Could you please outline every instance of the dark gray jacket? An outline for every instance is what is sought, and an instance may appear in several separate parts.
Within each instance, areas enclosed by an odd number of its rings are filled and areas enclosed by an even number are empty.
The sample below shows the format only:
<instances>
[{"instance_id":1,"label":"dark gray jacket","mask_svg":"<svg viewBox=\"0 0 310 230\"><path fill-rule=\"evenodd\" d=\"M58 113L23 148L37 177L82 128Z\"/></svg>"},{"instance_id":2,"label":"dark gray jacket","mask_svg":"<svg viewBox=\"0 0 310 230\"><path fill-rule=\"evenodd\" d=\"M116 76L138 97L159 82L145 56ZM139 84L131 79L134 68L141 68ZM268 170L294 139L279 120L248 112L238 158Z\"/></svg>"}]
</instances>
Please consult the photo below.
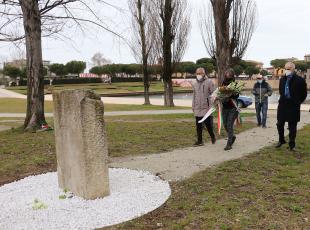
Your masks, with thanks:
<instances>
[{"instance_id":1,"label":"dark gray jacket","mask_svg":"<svg viewBox=\"0 0 310 230\"><path fill-rule=\"evenodd\" d=\"M272 95L273 92L272 89L268 83L267 83L264 79L262 83L255 83L255 84L253 88L252 92L255 96L255 103L268 103L268 97Z\"/></svg>"}]
</instances>

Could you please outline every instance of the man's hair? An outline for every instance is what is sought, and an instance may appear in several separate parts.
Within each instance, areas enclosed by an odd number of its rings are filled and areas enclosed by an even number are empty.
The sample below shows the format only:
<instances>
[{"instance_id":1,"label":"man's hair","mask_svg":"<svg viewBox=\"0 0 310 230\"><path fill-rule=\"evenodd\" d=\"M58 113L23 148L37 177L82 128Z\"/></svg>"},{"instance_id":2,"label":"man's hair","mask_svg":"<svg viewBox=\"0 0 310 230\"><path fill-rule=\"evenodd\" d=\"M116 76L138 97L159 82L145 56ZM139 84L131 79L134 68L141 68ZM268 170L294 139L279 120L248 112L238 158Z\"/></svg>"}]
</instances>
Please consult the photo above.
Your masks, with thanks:
<instances>
[{"instance_id":1,"label":"man's hair","mask_svg":"<svg viewBox=\"0 0 310 230\"><path fill-rule=\"evenodd\" d=\"M205 76L207 74L204 68L201 67L196 69L196 75L199 71L199 73L203 73Z\"/></svg>"},{"instance_id":2,"label":"man's hair","mask_svg":"<svg viewBox=\"0 0 310 230\"><path fill-rule=\"evenodd\" d=\"M285 65L285 69L295 70L295 64L292 62L287 62Z\"/></svg>"}]
</instances>

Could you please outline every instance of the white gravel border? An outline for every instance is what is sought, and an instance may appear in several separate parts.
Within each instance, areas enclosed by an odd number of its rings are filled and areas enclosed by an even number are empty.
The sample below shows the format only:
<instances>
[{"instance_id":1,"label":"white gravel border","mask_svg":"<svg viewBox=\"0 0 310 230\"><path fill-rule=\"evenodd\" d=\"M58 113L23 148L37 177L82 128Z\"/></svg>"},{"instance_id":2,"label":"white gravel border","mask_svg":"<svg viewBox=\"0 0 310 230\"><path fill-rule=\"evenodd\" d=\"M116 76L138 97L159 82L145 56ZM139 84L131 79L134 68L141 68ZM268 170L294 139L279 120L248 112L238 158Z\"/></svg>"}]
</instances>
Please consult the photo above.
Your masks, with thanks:
<instances>
[{"instance_id":1,"label":"white gravel border","mask_svg":"<svg viewBox=\"0 0 310 230\"><path fill-rule=\"evenodd\" d=\"M36 176L31 176L21 180L0 187L0 229L57 229L91 229L114 225L136 218L154 210L162 205L168 199L171 194L171 190L168 182L164 181L157 177L147 172L124 169L109 169L110 179L110 187L111 195L102 199L87 201L75 196L71 198L59 199L60 195L65 194L62 190L58 188L57 173L49 173ZM46 209L33 210L33 206L35 198L47 205Z\"/></svg>"}]
</instances>

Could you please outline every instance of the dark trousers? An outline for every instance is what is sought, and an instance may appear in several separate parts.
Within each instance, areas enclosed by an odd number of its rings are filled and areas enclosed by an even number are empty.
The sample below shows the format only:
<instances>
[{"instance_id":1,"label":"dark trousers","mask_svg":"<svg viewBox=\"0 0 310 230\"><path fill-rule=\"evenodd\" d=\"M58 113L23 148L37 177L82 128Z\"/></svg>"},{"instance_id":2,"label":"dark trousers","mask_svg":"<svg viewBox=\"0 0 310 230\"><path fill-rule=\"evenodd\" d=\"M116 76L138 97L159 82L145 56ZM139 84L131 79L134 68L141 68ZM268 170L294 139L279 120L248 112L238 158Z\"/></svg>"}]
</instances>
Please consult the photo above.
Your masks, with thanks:
<instances>
[{"instance_id":1,"label":"dark trousers","mask_svg":"<svg viewBox=\"0 0 310 230\"><path fill-rule=\"evenodd\" d=\"M266 126L267 114L268 106L268 102L263 102L261 103L257 102L256 104L255 102L256 114L258 125Z\"/></svg>"},{"instance_id":2,"label":"dark trousers","mask_svg":"<svg viewBox=\"0 0 310 230\"><path fill-rule=\"evenodd\" d=\"M228 135L228 140L227 145L231 145L232 144L232 140L234 136L234 123L238 116L238 112L236 108L231 108L233 109L223 109L222 114L222 116L224 127Z\"/></svg>"},{"instance_id":3,"label":"dark trousers","mask_svg":"<svg viewBox=\"0 0 310 230\"><path fill-rule=\"evenodd\" d=\"M197 122L203 118L201 117L196 117L196 126L197 136L198 142L202 143L202 136L203 128L203 124L205 125L211 138L215 138L214 132L213 129L213 116L208 117L203 123L199 123Z\"/></svg>"},{"instance_id":4,"label":"dark trousers","mask_svg":"<svg viewBox=\"0 0 310 230\"><path fill-rule=\"evenodd\" d=\"M289 146L292 148L296 147L295 146L295 142L297 131L297 122L288 122L289 136ZM284 131L285 121L279 121L278 119L277 126L279 137L279 142L284 143L285 141L284 135Z\"/></svg>"}]
</instances>

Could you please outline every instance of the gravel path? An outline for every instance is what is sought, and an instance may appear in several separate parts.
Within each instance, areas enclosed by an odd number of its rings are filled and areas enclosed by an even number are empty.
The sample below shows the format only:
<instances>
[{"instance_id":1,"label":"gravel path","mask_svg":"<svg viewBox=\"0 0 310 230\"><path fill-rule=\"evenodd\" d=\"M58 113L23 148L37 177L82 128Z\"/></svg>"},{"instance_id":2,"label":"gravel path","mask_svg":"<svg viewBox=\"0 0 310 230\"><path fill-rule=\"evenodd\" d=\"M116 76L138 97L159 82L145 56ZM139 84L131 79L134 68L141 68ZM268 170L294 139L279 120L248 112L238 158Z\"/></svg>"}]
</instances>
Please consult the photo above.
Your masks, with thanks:
<instances>
[{"instance_id":1,"label":"gravel path","mask_svg":"<svg viewBox=\"0 0 310 230\"><path fill-rule=\"evenodd\" d=\"M64 193L58 188L57 173L49 173L36 176L28 177L22 180L0 187L0 229L21 230L47 229L52 230L94 229L117 224L136 218L154 210L163 204L169 197L171 193L170 187L168 183L146 172L123 169L110 169L110 187L111 195L102 199L87 201L77 197L62 199L58 197ZM42 203L46 208L36 210L33 208L35 199Z\"/></svg>"},{"instance_id":2,"label":"gravel path","mask_svg":"<svg viewBox=\"0 0 310 230\"><path fill-rule=\"evenodd\" d=\"M233 149L230 151L224 151L223 149L226 143L226 139L218 140L215 145L208 143L202 147L192 147L159 154L119 158L112 158L110 165L112 167L117 167L135 169L146 170L155 174L159 174L163 179L171 181L179 180L190 177L190 176L211 166L216 165L229 160L237 159L255 152L264 147L269 146L277 142L278 138L276 127L276 117L275 111L269 113L267 129L263 129L259 127L241 133L237 135L237 139ZM299 123L298 128L302 128L305 124L310 124L310 116L309 112L302 112L302 122Z\"/></svg>"}]
</instances>

